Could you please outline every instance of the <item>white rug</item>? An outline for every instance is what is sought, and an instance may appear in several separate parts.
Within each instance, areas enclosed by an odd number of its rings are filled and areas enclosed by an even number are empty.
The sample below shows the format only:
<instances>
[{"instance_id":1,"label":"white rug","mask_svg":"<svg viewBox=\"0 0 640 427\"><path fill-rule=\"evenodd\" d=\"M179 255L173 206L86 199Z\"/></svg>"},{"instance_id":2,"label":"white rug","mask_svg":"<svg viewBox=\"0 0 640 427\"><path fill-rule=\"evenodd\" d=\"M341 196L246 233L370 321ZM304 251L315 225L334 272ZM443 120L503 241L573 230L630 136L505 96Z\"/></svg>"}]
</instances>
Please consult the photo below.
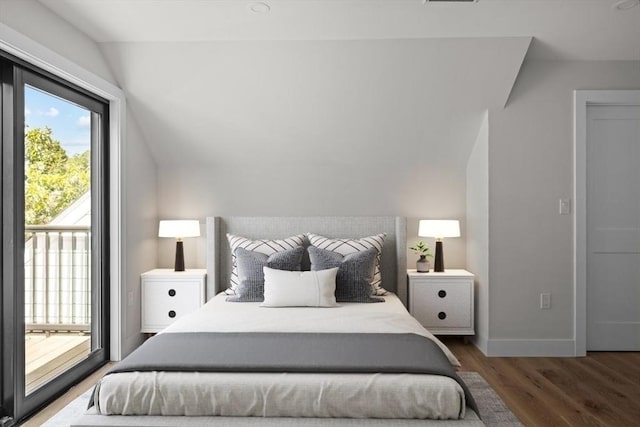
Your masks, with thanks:
<instances>
[{"instance_id":1,"label":"white rug","mask_svg":"<svg viewBox=\"0 0 640 427\"><path fill-rule=\"evenodd\" d=\"M78 418L86 412L88 403L93 389L93 387L71 402L46 422L41 427L69 427L73 420Z\"/></svg>"},{"instance_id":2,"label":"white rug","mask_svg":"<svg viewBox=\"0 0 640 427\"><path fill-rule=\"evenodd\" d=\"M479 374L475 372L459 372L460 376L469 388L477 403L481 418L487 426L504 427L520 427L522 425L518 419L507 407L499 396ZM90 390L78 397L45 423L42 427L69 427L71 421L79 417L86 411L91 391Z\"/></svg>"}]
</instances>

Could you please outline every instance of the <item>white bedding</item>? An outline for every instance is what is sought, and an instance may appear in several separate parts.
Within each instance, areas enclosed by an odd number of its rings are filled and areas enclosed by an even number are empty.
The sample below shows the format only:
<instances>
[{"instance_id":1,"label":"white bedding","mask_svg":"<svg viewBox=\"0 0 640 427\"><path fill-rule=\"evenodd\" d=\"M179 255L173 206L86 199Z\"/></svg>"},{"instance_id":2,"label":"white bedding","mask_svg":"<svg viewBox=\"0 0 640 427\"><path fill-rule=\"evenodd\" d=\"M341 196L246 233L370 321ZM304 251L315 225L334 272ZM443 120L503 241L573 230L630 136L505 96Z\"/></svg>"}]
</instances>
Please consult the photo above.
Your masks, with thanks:
<instances>
[{"instance_id":1,"label":"white bedding","mask_svg":"<svg viewBox=\"0 0 640 427\"><path fill-rule=\"evenodd\" d=\"M450 350L409 314L403 304L395 294L384 295L385 303L342 303L337 307L325 308L303 307L275 308L261 307L259 303L231 303L225 301L226 294L220 293L213 298L197 311L184 316L164 330L164 333L173 332L310 332L327 333L413 333L430 338L439 345L454 366L460 366L459 362Z\"/></svg>"},{"instance_id":2,"label":"white bedding","mask_svg":"<svg viewBox=\"0 0 640 427\"><path fill-rule=\"evenodd\" d=\"M95 403L100 414L152 415L307 417L456 419L465 417L465 400L462 388L451 378L430 375L388 374L201 373L185 372L136 372L114 374L104 377L96 388ZM385 303L345 303L333 308L274 308L260 307L260 303L230 303L225 301L225 295L219 294L199 310L181 318L161 333L198 332L326 332L349 333L414 333L431 338L441 346L453 365L459 363L449 350L411 317L395 295L385 296Z\"/></svg>"}]
</instances>

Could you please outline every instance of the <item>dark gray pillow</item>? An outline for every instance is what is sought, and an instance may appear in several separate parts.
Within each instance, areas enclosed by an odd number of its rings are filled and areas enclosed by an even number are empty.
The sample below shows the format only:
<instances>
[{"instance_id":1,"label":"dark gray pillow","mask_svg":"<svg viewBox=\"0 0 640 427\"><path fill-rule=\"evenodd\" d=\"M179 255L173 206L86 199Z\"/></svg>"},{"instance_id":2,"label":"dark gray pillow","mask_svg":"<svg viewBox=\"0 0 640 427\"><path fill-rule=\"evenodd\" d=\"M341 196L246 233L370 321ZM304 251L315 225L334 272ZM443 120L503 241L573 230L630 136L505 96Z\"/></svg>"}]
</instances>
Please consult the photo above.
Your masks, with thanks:
<instances>
[{"instance_id":1,"label":"dark gray pillow","mask_svg":"<svg viewBox=\"0 0 640 427\"><path fill-rule=\"evenodd\" d=\"M267 255L257 252L238 247L235 251L239 282L234 295L227 297L225 301L236 302L262 302L264 299L264 274L263 267L267 267L280 270L293 271L300 271L302 258L304 251L304 247L300 246L295 248Z\"/></svg>"},{"instance_id":2,"label":"dark gray pillow","mask_svg":"<svg viewBox=\"0 0 640 427\"><path fill-rule=\"evenodd\" d=\"M311 264L311 270L315 271L338 267L338 272L336 278L336 289L335 294L337 302L359 302L363 303L384 302L383 298L373 296L374 290L372 284L374 276L374 271L376 259L378 252L374 248L344 256L336 252L317 248L313 246L308 247Z\"/></svg>"}]
</instances>

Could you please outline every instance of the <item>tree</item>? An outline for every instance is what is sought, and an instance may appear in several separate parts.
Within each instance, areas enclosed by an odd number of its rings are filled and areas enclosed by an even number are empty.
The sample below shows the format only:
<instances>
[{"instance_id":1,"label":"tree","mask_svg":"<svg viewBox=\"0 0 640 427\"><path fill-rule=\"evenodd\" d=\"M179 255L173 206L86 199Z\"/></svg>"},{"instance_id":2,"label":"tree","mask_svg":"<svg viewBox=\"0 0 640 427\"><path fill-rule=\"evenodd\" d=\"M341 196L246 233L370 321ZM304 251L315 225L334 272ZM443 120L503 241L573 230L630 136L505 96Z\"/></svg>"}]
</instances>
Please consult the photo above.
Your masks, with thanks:
<instances>
[{"instance_id":1,"label":"tree","mask_svg":"<svg viewBox=\"0 0 640 427\"><path fill-rule=\"evenodd\" d=\"M52 131L49 127L28 129L25 135L25 224L36 225L46 224L82 195L90 189L90 154L88 150L70 157L60 143L52 138Z\"/></svg>"}]
</instances>

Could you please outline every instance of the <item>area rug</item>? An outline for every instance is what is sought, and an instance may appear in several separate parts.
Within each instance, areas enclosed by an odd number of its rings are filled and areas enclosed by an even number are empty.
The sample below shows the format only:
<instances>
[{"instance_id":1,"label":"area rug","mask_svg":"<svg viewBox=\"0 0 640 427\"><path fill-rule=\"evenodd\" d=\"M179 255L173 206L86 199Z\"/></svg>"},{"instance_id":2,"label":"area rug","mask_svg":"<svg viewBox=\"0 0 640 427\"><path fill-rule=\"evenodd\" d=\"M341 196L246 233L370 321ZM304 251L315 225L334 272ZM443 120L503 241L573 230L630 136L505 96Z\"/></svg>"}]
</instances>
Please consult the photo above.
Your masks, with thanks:
<instances>
[{"instance_id":1,"label":"area rug","mask_svg":"<svg viewBox=\"0 0 640 427\"><path fill-rule=\"evenodd\" d=\"M507 407L502 400L486 381L477 372L460 372L459 375L468 386L477 403L481 418L486 425L492 427L518 427L522 425L518 419ZM42 425L45 427L68 427L72 421L82 415L86 410L91 391L87 391L70 403L54 416Z\"/></svg>"},{"instance_id":2,"label":"area rug","mask_svg":"<svg viewBox=\"0 0 640 427\"><path fill-rule=\"evenodd\" d=\"M467 385L477 404L481 419L488 426L511 427L519 427L523 425L516 416L512 413L499 396L484 379L481 375L475 372L458 372L459 375Z\"/></svg>"}]
</instances>

